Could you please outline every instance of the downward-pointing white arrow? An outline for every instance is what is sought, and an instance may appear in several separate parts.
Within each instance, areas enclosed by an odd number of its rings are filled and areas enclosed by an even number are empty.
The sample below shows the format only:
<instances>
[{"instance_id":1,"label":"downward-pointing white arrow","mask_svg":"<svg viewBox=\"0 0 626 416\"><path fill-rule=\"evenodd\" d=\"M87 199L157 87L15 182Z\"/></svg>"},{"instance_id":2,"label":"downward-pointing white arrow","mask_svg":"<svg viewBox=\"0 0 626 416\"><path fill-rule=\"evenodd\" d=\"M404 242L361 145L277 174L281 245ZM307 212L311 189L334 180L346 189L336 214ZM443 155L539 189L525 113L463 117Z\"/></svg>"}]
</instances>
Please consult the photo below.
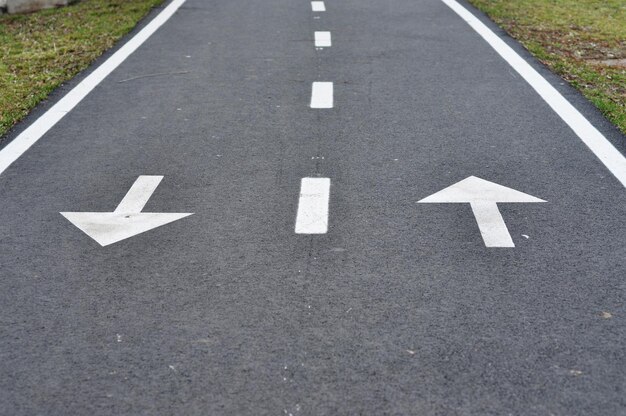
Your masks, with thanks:
<instances>
[{"instance_id":1,"label":"downward-pointing white arrow","mask_svg":"<svg viewBox=\"0 0 626 416\"><path fill-rule=\"evenodd\" d=\"M514 203L547 202L538 198L476 177L471 176L430 196L419 201L419 203L469 203L472 209L486 247L515 247L505 223L496 203Z\"/></svg>"},{"instance_id":2,"label":"downward-pointing white arrow","mask_svg":"<svg viewBox=\"0 0 626 416\"><path fill-rule=\"evenodd\" d=\"M102 246L106 246L191 215L193 213L142 213L141 211L163 178L163 176L139 176L114 212L60 212L64 217Z\"/></svg>"}]
</instances>

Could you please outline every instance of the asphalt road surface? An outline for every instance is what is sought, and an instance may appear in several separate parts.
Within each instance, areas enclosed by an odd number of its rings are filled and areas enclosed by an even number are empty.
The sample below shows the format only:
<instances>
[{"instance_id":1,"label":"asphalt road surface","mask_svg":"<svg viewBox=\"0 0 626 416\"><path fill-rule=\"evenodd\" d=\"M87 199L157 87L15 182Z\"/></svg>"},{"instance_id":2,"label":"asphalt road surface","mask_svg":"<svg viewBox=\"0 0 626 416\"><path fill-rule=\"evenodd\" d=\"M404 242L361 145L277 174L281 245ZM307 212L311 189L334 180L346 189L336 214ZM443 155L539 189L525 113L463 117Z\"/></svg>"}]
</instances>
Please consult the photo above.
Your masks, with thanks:
<instances>
[{"instance_id":1,"label":"asphalt road surface","mask_svg":"<svg viewBox=\"0 0 626 416\"><path fill-rule=\"evenodd\" d=\"M526 52L470 6L462 4L532 66L601 132L601 146L593 150L547 100L463 18L440 0L326 0L324 5L303 0L191 0L168 6L173 15L100 82L2 171L0 182L0 415L626 415L626 197L623 170L626 139L577 93L530 58ZM58 91L3 142L0 157L14 157L24 131L99 65L116 56L109 52L83 75ZM156 9L142 25L162 15Z\"/></svg>"}]
</instances>

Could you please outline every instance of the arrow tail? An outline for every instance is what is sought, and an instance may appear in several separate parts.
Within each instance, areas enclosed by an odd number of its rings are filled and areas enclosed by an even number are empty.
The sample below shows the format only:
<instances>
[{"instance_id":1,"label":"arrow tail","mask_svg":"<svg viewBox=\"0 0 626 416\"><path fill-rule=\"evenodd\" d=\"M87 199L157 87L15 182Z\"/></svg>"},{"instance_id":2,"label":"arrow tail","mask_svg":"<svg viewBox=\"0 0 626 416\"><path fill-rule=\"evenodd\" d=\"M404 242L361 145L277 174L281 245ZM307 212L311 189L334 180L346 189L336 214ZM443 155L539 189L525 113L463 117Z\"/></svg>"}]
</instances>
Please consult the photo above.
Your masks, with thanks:
<instances>
[{"instance_id":1,"label":"arrow tail","mask_svg":"<svg viewBox=\"0 0 626 416\"><path fill-rule=\"evenodd\" d=\"M472 202L471 207L479 228L486 247L515 247L507 227L496 203L490 202Z\"/></svg>"},{"instance_id":2,"label":"arrow tail","mask_svg":"<svg viewBox=\"0 0 626 416\"><path fill-rule=\"evenodd\" d=\"M163 176L155 176L143 175L138 177L123 199L115 210L114 213L140 213L156 189L163 178Z\"/></svg>"}]
</instances>

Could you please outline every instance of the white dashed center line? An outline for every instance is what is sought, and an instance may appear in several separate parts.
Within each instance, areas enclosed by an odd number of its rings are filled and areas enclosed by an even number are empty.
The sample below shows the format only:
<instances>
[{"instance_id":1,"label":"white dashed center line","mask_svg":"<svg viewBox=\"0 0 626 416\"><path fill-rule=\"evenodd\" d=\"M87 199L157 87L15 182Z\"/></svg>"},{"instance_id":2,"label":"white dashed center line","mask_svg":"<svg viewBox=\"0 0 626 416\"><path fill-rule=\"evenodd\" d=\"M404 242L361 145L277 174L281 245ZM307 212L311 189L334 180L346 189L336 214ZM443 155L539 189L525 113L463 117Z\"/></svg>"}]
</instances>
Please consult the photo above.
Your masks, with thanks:
<instances>
[{"instance_id":1,"label":"white dashed center line","mask_svg":"<svg viewBox=\"0 0 626 416\"><path fill-rule=\"evenodd\" d=\"M325 12L326 10L325 5L323 1L312 1L311 3L311 7L313 12Z\"/></svg>"},{"instance_id":2,"label":"white dashed center line","mask_svg":"<svg viewBox=\"0 0 626 416\"><path fill-rule=\"evenodd\" d=\"M330 188L330 178L302 178L301 183L301 188L295 227L296 234L323 234L327 233L328 227L329 198Z\"/></svg>"},{"instance_id":3,"label":"white dashed center line","mask_svg":"<svg viewBox=\"0 0 626 416\"><path fill-rule=\"evenodd\" d=\"M333 82L313 82L312 85L311 102L309 107L319 109L324 109L333 108Z\"/></svg>"},{"instance_id":4,"label":"white dashed center line","mask_svg":"<svg viewBox=\"0 0 626 416\"><path fill-rule=\"evenodd\" d=\"M329 31L317 31L314 33L315 39L315 47L321 48L324 47L330 47L331 45L331 32Z\"/></svg>"}]
</instances>

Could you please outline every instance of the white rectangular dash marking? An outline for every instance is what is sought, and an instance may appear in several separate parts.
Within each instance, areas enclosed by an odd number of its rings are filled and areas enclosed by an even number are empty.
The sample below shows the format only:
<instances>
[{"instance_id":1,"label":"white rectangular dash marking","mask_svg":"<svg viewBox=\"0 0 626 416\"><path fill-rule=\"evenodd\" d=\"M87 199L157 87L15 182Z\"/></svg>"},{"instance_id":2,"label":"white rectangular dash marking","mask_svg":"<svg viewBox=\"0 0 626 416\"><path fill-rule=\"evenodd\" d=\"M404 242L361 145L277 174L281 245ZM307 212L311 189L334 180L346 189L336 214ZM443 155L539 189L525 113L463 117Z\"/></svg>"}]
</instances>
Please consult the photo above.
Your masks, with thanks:
<instances>
[{"instance_id":1,"label":"white rectangular dash marking","mask_svg":"<svg viewBox=\"0 0 626 416\"><path fill-rule=\"evenodd\" d=\"M295 227L295 233L300 234L323 234L327 233L328 227L329 198L330 188L330 178L302 178L301 183L301 188Z\"/></svg>"},{"instance_id":2,"label":"white rectangular dash marking","mask_svg":"<svg viewBox=\"0 0 626 416\"><path fill-rule=\"evenodd\" d=\"M321 48L324 47L330 47L331 45L331 32L329 31L316 31L315 33L314 31L315 41L315 47Z\"/></svg>"},{"instance_id":3,"label":"white rectangular dash marking","mask_svg":"<svg viewBox=\"0 0 626 416\"><path fill-rule=\"evenodd\" d=\"M326 10L325 5L323 1L312 1L311 3L311 7L313 12L325 12Z\"/></svg>"},{"instance_id":4,"label":"white rectangular dash marking","mask_svg":"<svg viewBox=\"0 0 626 416\"><path fill-rule=\"evenodd\" d=\"M323 109L328 108L333 108L333 82L313 82L312 87L311 100L310 107Z\"/></svg>"}]
</instances>

